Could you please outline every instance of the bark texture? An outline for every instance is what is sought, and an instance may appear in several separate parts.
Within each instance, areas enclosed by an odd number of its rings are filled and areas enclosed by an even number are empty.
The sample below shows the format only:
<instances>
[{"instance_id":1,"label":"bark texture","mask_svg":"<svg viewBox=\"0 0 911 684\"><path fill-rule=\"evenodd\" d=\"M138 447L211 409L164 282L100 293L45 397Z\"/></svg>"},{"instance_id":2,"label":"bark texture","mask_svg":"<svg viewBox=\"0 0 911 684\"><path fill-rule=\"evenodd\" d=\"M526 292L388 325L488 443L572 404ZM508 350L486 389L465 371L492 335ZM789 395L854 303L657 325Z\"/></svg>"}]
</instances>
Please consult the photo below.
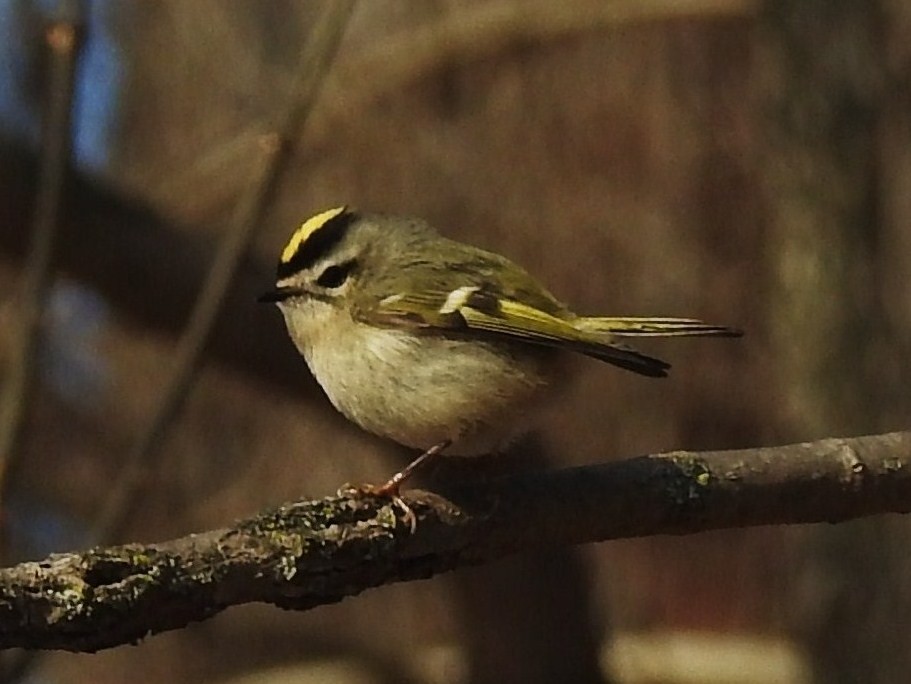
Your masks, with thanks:
<instances>
[{"instance_id":1,"label":"bark texture","mask_svg":"<svg viewBox=\"0 0 911 684\"><path fill-rule=\"evenodd\" d=\"M484 563L517 551L655 534L683 534L718 528L839 521L880 513L911 511L911 431L847 439L832 439L780 447L698 453L681 451L640 457L614 463L509 477L448 492L446 497L416 490L405 497L419 519L413 535L400 510L388 500L342 496L294 502L227 527L158 544L136 544L54 555L40 562L25 563L0 571L0 646L91 651L130 642L216 614L228 606L258 601L298 610L338 601L374 586L426 577L462 566Z\"/></svg>"}]
</instances>

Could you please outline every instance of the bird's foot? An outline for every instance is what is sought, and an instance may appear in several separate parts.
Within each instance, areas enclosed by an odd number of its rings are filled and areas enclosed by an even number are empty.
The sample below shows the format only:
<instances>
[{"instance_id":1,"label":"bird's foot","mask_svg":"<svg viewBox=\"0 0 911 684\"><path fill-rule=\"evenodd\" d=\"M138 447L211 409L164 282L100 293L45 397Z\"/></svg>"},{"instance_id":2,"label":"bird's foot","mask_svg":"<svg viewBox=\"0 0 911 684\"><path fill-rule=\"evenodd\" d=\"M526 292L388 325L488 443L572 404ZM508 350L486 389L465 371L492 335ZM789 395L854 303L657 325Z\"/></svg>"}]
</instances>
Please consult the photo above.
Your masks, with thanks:
<instances>
[{"instance_id":1,"label":"bird's foot","mask_svg":"<svg viewBox=\"0 0 911 684\"><path fill-rule=\"evenodd\" d=\"M404 521L409 525L412 533L416 531L417 519L413 510L400 495L401 486L409 479L418 468L444 450L451 444L451 440L446 440L435 445L423 453L411 462L404 468L396 473L385 483L381 485L365 484L357 486L347 485L338 491L340 495L365 496L390 499L397 508L402 512Z\"/></svg>"}]
</instances>

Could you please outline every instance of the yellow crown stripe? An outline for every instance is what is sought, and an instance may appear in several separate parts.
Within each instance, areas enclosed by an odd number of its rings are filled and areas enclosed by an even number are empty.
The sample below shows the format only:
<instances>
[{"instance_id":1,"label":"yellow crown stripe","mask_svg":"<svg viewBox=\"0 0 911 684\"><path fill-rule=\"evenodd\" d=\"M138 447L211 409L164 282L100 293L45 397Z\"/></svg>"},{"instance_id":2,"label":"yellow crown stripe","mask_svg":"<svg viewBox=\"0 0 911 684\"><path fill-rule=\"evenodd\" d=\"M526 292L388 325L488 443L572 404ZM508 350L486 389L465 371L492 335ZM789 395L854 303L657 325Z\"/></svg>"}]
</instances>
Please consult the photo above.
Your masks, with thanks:
<instances>
[{"instance_id":1,"label":"yellow crown stripe","mask_svg":"<svg viewBox=\"0 0 911 684\"><path fill-rule=\"evenodd\" d=\"M281 263L288 263L295 255L303 243L307 241L311 235L320 229L327 223L347 210L347 206L341 206L324 211L313 216L305 221L293 234L281 255Z\"/></svg>"}]
</instances>

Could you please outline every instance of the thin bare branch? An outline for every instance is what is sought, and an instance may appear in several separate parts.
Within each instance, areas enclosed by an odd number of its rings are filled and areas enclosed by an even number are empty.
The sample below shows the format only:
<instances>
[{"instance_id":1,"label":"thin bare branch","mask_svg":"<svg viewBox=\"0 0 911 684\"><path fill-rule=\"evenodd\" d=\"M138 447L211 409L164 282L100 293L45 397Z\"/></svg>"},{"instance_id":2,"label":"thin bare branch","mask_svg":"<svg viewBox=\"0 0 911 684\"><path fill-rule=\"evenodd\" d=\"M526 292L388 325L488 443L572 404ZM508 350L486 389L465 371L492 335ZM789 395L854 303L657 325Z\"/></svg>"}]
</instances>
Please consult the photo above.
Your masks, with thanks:
<instances>
[{"instance_id":1,"label":"thin bare branch","mask_svg":"<svg viewBox=\"0 0 911 684\"><path fill-rule=\"evenodd\" d=\"M76 74L84 36L84 6L80 0L63 0L58 4L54 17L44 31L44 40L49 56L48 97L45 112L36 204L31 234L32 241L24 269L21 295L18 305L18 325L13 334L9 366L0 398L0 517L8 483L20 456L23 430L37 375L37 358L44 312L52 280L65 186L71 163L72 141L72 118ZM19 651L0 659L0 682L18 681L34 660L33 655ZM0 518L0 560L9 554L7 538L2 532L3 522Z\"/></svg>"},{"instance_id":2,"label":"thin bare branch","mask_svg":"<svg viewBox=\"0 0 911 684\"><path fill-rule=\"evenodd\" d=\"M175 352L174 369L160 402L149 425L127 457L122 471L95 525L95 538L104 541L118 539L128 525L142 490L150 484L154 458L169 428L183 405L200 365L202 353L242 258L254 233L271 201L279 180L287 166L293 145L312 109L330 65L335 56L356 0L339 0L328 3L304 48L288 108L276 129L262 137L262 151L256 174L245 196L240 200Z\"/></svg>"},{"instance_id":3,"label":"thin bare branch","mask_svg":"<svg viewBox=\"0 0 911 684\"><path fill-rule=\"evenodd\" d=\"M336 119L369 109L371 104L385 96L400 92L416 81L436 73L442 69L480 61L519 46L540 45L592 33L676 20L693 20L742 19L755 17L759 7L757 0L595 0L567 3L548 0L502 0L463 7L457 12L445 14L441 20L387 39L362 56L339 65L326 87L332 94L314 118L313 128L325 132L333 131Z\"/></svg>"},{"instance_id":4,"label":"thin bare branch","mask_svg":"<svg viewBox=\"0 0 911 684\"><path fill-rule=\"evenodd\" d=\"M641 457L615 463L533 474L516 475L439 495L413 491L407 498L419 519L413 535L397 507L384 500L339 497L295 502L222 529L158 544L132 545L57 555L0 571L0 648L15 646L91 651L130 642L212 616L231 605L262 601L286 608L305 609L339 600L380 584L424 578L462 566L484 563L518 551L646 535L693 533L712 529L777 524L836 522L868 515L911 511L911 431L848 439L832 439L780 447L706 453L678 452Z\"/></svg>"},{"instance_id":5,"label":"thin bare branch","mask_svg":"<svg viewBox=\"0 0 911 684\"><path fill-rule=\"evenodd\" d=\"M12 339L9 363L0 400L0 504L3 500L7 478L19 451L23 426L34 383L42 317L52 278L52 268L57 241L61 203L71 154L71 125L75 75L82 42L81 5L76 1L68 10L59 12L60 17L49 25L44 35L49 55L49 95L46 107L36 206L32 227L32 240L25 267L17 309L17 326Z\"/></svg>"}]
</instances>

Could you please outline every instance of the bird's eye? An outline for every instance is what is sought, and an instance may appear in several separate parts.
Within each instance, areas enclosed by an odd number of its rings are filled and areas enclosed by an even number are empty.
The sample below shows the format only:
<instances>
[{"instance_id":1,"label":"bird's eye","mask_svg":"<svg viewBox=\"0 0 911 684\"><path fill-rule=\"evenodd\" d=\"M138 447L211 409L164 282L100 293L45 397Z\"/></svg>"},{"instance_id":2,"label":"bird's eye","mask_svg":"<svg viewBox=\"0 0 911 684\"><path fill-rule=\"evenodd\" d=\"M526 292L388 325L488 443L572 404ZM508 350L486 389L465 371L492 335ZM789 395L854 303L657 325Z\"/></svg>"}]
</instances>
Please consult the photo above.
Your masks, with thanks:
<instances>
[{"instance_id":1,"label":"bird's eye","mask_svg":"<svg viewBox=\"0 0 911 684\"><path fill-rule=\"evenodd\" d=\"M357 264L355 260L336 265L331 265L325 268L316 279L316 284L325 288L337 288L344 284L353 271Z\"/></svg>"}]
</instances>

